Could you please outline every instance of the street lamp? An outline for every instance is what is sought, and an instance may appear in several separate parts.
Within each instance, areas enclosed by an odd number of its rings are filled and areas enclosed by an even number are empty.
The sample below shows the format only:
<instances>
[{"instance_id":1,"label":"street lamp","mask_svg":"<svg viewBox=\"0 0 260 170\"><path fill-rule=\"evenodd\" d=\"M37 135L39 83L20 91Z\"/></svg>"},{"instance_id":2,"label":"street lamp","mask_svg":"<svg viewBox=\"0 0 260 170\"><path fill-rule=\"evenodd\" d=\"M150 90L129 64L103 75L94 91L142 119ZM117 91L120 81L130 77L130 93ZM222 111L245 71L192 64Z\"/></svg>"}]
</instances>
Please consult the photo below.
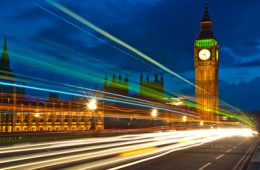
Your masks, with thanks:
<instances>
[{"instance_id":1,"label":"street lamp","mask_svg":"<svg viewBox=\"0 0 260 170\"><path fill-rule=\"evenodd\" d=\"M97 103L96 99L91 99L87 105L87 108L92 111L95 111L97 108Z\"/></svg>"},{"instance_id":2,"label":"street lamp","mask_svg":"<svg viewBox=\"0 0 260 170\"><path fill-rule=\"evenodd\" d=\"M39 116L40 118L40 113L36 112L38 113L34 113L34 117L38 118Z\"/></svg>"},{"instance_id":3,"label":"street lamp","mask_svg":"<svg viewBox=\"0 0 260 170\"><path fill-rule=\"evenodd\" d=\"M87 107L91 114L92 121L91 119L90 121L91 125L90 123L90 129L95 129L95 123L96 119L94 115L94 113L97 108L97 100L94 98L88 101L90 102L87 103Z\"/></svg>"},{"instance_id":4,"label":"street lamp","mask_svg":"<svg viewBox=\"0 0 260 170\"><path fill-rule=\"evenodd\" d=\"M183 116L182 119L183 122L187 122L187 116Z\"/></svg>"},{"instance_id":5,"label":"street lamp","mask_svg":"<svg viewBox=\"0 0 260 170\"><path fill-rule=\"evenodd\" d=\"M157 111L158 113L157 109L153 109L151 113L152 118L153 117L157 117Z\"/></svg>"}]
</instances>

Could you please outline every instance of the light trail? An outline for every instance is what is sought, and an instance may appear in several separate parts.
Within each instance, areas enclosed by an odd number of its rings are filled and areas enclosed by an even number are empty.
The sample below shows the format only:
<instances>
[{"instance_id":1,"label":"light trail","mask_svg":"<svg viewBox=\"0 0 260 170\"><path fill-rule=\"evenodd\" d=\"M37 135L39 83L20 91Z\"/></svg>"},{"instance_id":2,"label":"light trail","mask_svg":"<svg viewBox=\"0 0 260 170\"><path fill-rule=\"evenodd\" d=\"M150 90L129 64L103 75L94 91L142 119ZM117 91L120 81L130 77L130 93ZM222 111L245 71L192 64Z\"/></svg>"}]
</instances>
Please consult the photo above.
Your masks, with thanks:
<instances>
[{"instance_id":1,"label":"light trail","mask_svg":"<svg viewBox=\"0 0 260 170\"><path fill-rule=\"evenodd\" d=\"M113 164L117 164L121 162L134 160L136 161L132 162L119 166L112 168L107 169L110 170L115 170L124 168L130 166L147 161L161 157L176 151L178 151L202 145L206 143L214 141L223 138L221 137L213 137L210 139L204 140L200 139L190 142L183 144L170 145L170 146L160 148L154 151L149 153L145 153L137 155L135 155L131 157L122 158L120 159L112 158L108 160L101 161L95 162L91 164L85 164L77 166L75 166L71 168L65 168L68 169L73 169L84 170L91 169L99 167L102 167L106 165ZM155 154L156 154L156 156L152 156ZM144 158L144 157L148 157L149 158Z\"/></svg>"},{"instance_id":2,"label":"light trail","mask_svg":"<svg viewBox=\"0 0 260 170\"><path fill-rule=\"evenodd\" d=\"M191 86L195 86L194 84L168 68L158 62L140 51L128 44L119 39L90 22L85 19L69 9L55 1L51 0L44 0L48 3L54 7L55 7L66 14L80 22L85 25L91 28L105 37L124 47L129 50L148 61L153 64L172 75L178 78L191 85Z\"/></svg>"},{"instance_id":3,"label":"light trail","mask_svg":"<svg viewBox=\"0 0 260 170\"><path fill-rule=\"evenodd\" d=\"M140 99L136 98L119 95L112 93L107 93L105 91L104 94L108 94L113 96L122 97L120 98L110 98L112 97L108 96L105 98L100 98L100 100L108 101L113 102L124 104L132 105L140 107L149 108L157 108L161 110L166 111L173 113L186 115L188 114L184 112L187 110L182 110L178 107L174 108L167 106L168 105L158 104L156 105L155 103ZM250 125L254 125L251 122L244 118L238 115L232 114L222 110L219 110L217 114L227 116L233 118ZM44 91L53 92L52 89L40 88L33 86L20 85L9 83L3 82L5 86L6 85L12 86L21 87L32 89L42 90ZM94 96L87 96L83 94L70 92L68 93L64 93L68 95L73 95L78 97L91 98ZM82 89L95 92L104 93L101 91L86 88L80 88ZM188 120L191 121L196 122L201 121L201 120ZM214 124L214 121L203 120L205 122L213 122ZM8 109L8 106L1 106L4 108ZM69 86L75 88L78 86ZM54 91L60 93L61 93L60 89L59 91ZM140 113L143 111L143 110L139 109ZM84 105L84 103L77 103ZM151 118L146 116L147 119ZM117 109L122 111L124 111L121 109ZM223 122L224 124L227 122ZM123 115L125 116L127 116L128 115ZM125 100L128 99L130 100ZM128 117L130 116L129 114Z\"/></svg>"},{"instance_id":4,"label":"light trail","mask_svg":"<svg viewBox=\"0 0 260 170\"><path fill-rule=\"evenodd\" d=\"M234 118L251 126L254 126L254 123L249 119L247 119L233 113L229 113L229 112L224 110L220 110L215 112L217 113L217 114L225 116L232 118ZM76 88L84 90L84 88L80 87L74 86L74 88ZM124 97L122 96L113 94L112 92L110 95L121 97ZM196 108L196 105L188 105L191 107ZM68 71L63 69L64 68L58 68L63 70L62 71L63 73L63 71L67 72ZM17 56L22 57L18 55L16 55L18 54L14 54L12 55ZM67 84L68 86L73 87L73 86L72 84L71 86ZM80 75L82 74L78 71L77 74L80 73ZM136 101L135 102L139 99L135 98ZM147 103L146 103L142 105L147 105ZM151 103L153 102L145 101ZM166 106L162 106L160 107L164 107ZM229 105L230 107L232 106L230 105ZM110 93L105 93L108 94ZM114 99L117 100L119 99ZM35 62L34 60L33 62ZM83 76L85 76L84 74ZM33 84L35 84L34 82ZM65 85L64 83L63 85ZM85 90L87 90L86 88ZM88 90L90 90L89 88ZM98 92L97 90L96 92ZM69 95L68 93L67 95ZM142 101L141 99L140 101ZM237 111L239 111L238 109ZM181 112L180 114L182 114Z\"/></svg>"},{"instance_id":5,"label":"light trail","mask_svg":"<svg viewBox=\"0 0 260 170\"><path fill-rule=\"evenodd\" d=\"M81 27L60 16L49 10L42 6L42 5L35 3L36 7L37 6L46 12L67 23L85 33L86 33L91 36L103 42L108 44L113 48L123 53L124 54L125 54L132 57L133 58L145 64L150 66L151 67L155 70L157 70L157 68L155 68L147 63L134 56L127 52L119 48L105 40L87 31Z\"/></svg>"},{"instance_id":6,"label":"light trail","mask_svg":"<svg viewBox=\"0 0 260 170\"><path fill-rule=\"evenodd\" d=\"M125 98L134 100L138 101L145 102L156 105L158 105L158 103L154 103L156 102L146 100L133 97L123 95L109 92L97 90L83 87L73 85L67 84L63 84L66 86L75 88L83 90L93 91L94 92L98 92L104 94L108 94L114 96Z\"/></svg>"},{"instance_id":7,"label":"light trail","mask_svg":"<svg viewBox=\"0 0 260 170\"><path fill-rule=\"evenodd\" d=\"M55 93L69 95L78 97L89 98L93 98L93 96L87 95L71 92L67 92L58 90L54 90L45 88L37 87L26 85L15 84L11 83L3 82L0 81L0 85L10 86L24 88L36 90L47 92L53 92ZM154 108L154 106L147 105L143 104L141 104L125 101L112 99L104 98L97 98L100 100L111 102L119 103L124 104L130 105L147 108ZM157 109L170 112L173 113L185 115L196 118L201 118L198 116L189 114L184 112L179 112L181 111L166 109L168 108L157 107Z\"/></svg>"},{"instance_id":8,"label":"light trail","mask_svg":"<svg viewBox=\"0 0 260 170\"><path fill-rule=\"evenodd\" d=\"M70 140L60 141L50 142L46 142L34 144L24 144L16 146L4 147L0 147L0 151L6 150L10 150L22 148L27 148L32 149L32 147L37 147L41 146L54 145L69 144L74 145L80 143L86 144L89 142L98 142L113 141L122 139L123 140L128 140L130 139L126 139L131 137L133 140L136 139L147 138L157 136L161 136L161 134L159 133L147 133L143 134L141 135L143 136L137 135L124 135L120 136L112 137L93 138L82 139ZM178 131L174 131L176 132L164 132L164 135L175 135L181 133L185 133L185 130L184 132ZM24 150L16 150L19 151L26 151ZM2 153L1 151L0 153Z\"/></svg>"},{"instance_id":9,"label":"light trail","mask_svg":"<svg viewBox=\"0 0 260 170\"><path fill-rule=\"evenodd\" d=\"M105 94L108 94L112 96L121 97L121 99L115 98L114 99L112 98L110 96L111 100L113 99L115 101L121 101L123 97L124 98L123 100L127 99L131 99L135 100L133 101L132 102L142 104L138 106L145 106L149 105L150 107L148 108L157 107L155 106L165 107L165 105L157 104L156 103L145 100L140 99L136 98L130 97L125 96L112 93L104 92L87 88L80 87L72 85L66 84L62 84L68 87L71 87L83 90L94 91L92 92L97 92ZM232 118L234 118L251 126L254 126L254 123L250 120L242 117L238 115L231 113L226 112L228 111L222 110L218 110L220 111L216 111L217 114L225 116ZM196 108L196 105L188 105L191 107ZM140 103L137 101L144 102L146 103ZM179 114L185 113L184 112L180 112ZM132 101L124 101L126 102L130 102ZM167 111L171 110L172 109L168 109ZM69 95L71 94L66 94ZM152 105L154 106L151 106Z\"/></svg>"},{"instance_id":10,"label":"light trail","mask_svg":"<svg viewBox=\"0 0 260 170\"><path fill-rule=\"evenodd\" d=\"M74 12L58 3L54 1L51 1L47 0L47 2L71 17L91 28L98 32L102 35L111 40L119 44L150 62L156 65L156 63L155 63L149 60L153 58L151 58L135 48L117 38L105 31L91 23ZM237 115L228 113L225 111L218 111L215 113L222 115L227 116L231 118L234 118L251 126L255 125L254 124L250 119L247 119ZM118 99L116 98L114 99L105 99L103 100L114 102L126 104L130 104L135 106L142 107L151 108L155 107L149 104L149 107L147 107L147 103L138 103L136 99L134 99L135 101L134 102L128 101L122 101L122 99ZM47 9L42 7L43 6L38 6L41 8L55 16L61 19L79 29L82 31L87 32L85 29L59 16ZM171 109L160 109L166 111L173 113L182 114L184 114L188 115L183 111L172 111ZM61 69L60 72L62 72L66 71L67 74L68 72L68 68L67 70L63 68L59 67L54 67L55 68ZM90 78L85 75L81 73L80 75L85 79ZM235 109L237 111L241 111L231 105L228 106L231 107ZM101 82L104 79L99 79L95 81ZM94 37L102 40L102 39L96 36ZM32 60L30 61L34 62L37 60ZM80 73L80 70L76 72L76 73ZM12 54L16 57L18 55ZM45 65L47 63L41 62ZM50 63L49 65L51 67L53 67ZM70 94L66 93L68 94L66 95L72 95ZM159 64L158 68L159 67L161 68ZM156 97L156 94L153 95ZM117 96L120 97L124 97L122 96ZM192 115L190 114L189 114L190 117ZM141 101L139 102L143 102L145 101ZM161 108L165 107L161 106ZM195 108L195 106L192 107Z\"/></svg>"},{"instance_id":11,"label":"light trail","mask_svg":"<svg viewBox=\"0 0 260 170\"><path fill-rule=\"evenodd\" d=\"M127 135L112 137L92 138L74 140L70 140L53 142L47 142L36 144L30 144L15 146L8 147L4 147L0 148L1 154L6 153L19 152L32 151L45 149L50 148L57 148L61 147L70 146L93 144L93 143L97 144L106 142L121 141L137 140L149 138L162 136L162 134L160 133L146 133L148 134L136 135ZM184 131L176 131L174 132L164 132L164 136L166 137L171 136L171 138L183 137L188 135L191 132L187 133Z\"/></svg>"},{"instance_id":12,"label":"light trail","mask_svg":"<svg viewBox=\"0 0 260 170\"><path fill-rule=\"evenodd\" d=\"M26 169L47 168L50 166L59 166L66 163L66 168L71 169L82 169L100 168L104 166L108 166L113 167L114 164L122 163L119 167L115 167L114 169L126 167L134 164L139 163L165 155L175 151L185 149L227 137L236 136L251 137L253 132L249 129L212 129L210 130L192 130L188 131L166 132L141 134L117 136L118 137L95 138L76 140L72 140L57 142L49 142L41 144L34 144L23 146L18 146L21 150L15 150L18 148L12 147L7 147L6 150L18 156L11 155L0 158L0 165L2 170L13 169ZM54 146L58 146L61 148L56 151L45 152L42 150L31 150L35 152L31 154L22 153L31 147L35 149L40 146L45 150ZM84 161L78 165L73 164L78 161ZM74 147L72 148L67 148L66 143ZM0 152L0 156L7 153ZM125 160L127 163L122 165ZM85 145L81 145L85 143Z\"/></svg>"},{"instance_id":13,"label":"light trail","mask_svg":"<svg viewBox=\"0 0 260 170\"><path fill-rule=\"evenodd\" d=\"M251 126L253 126L255 125L254 122L251 121L250 118L247 117L247 115L242 116L244 117L234 114L235 113L230 113L227 111L223 110L219 110L214 112L220 115L226 116L230 118L234 118ZM22 57L24 61L24 59L29 60L34 63L37 62L37 64L35 65L42 64L48 67L53 67L52 66L51 64L40 61L42 62L40 62L36 60L31 60L33 59L26 58L23 56L18 55L14 53L10 53L19 58L21 58ZM54 67L56 68L53 70L61 70L58 72L62 73L66 73L71 74L67 68L68 67L61 67L53 66ZM80 70L72 73L80 75L85 78L89 78L91 77L84 75L86 74L82 74L82 69L80 72ZM221 101L230 107L234 109L240 113L244 114L240 110L233 106L223 101ZM100 82L104 80L103 79L99 79L96 81ZM190 106L196 109L196 105L195 105ZM156 94L152 96L156 97ZM145 92L148 93L149 93L149 91ZM182 114L181 112L180 114Z\"/></svg>"},{"instance_id":14,"label":"light trail","mask_svg":"<svg viewBox=\"0 0 260 170\"><path fill-rule=\"evenodd\" d=\"M77 21L94 30L105 37L114 42L131 51L144 59L149 62L160 68L166 72L178 78L192 86L201 90L203 90L202 89L198 87L193 83L163 65L158 62L145 54L132 46L123 41L109 33L94 24L90 22L73 11L62 5L56 1L50 0L45 0L47 3L66 14L71 17ZM59 16L58 16L52 12L38 5L41 8L55 16L74 26L78 28L80 26L78 26ZM251 126L255 125L254 124L254 123L249 120L251 119L246 120L242 118L239 117L238 120L241 121L245 122ZM225 103L229 105L229 106L237 111L241 112L240 110L233 106L223 101ZM82 31L87 32L86 30L80 27L79 29ZM232 118L237 118L233 114ZM95 36L95 38L101 39L100 38ZM218 114L223 112L216 112ZM131 55L130 55L130 56L134 57Z\"/></svg>"},{"instance_id":15,"label":"light trail","mask_svg":"<svg viewBox=\"0 0 260 170\"><path fill-rule=\"evenodd\" d=\"M125 138L110 138L103 140L97 139L93 139L88 141L76 142L70 142L69 144L65 143L65 144L48 145L41 147L35 147L31 148L17 149L13 149L5 151L1 151L1 154L13 153L30 151L34 151L48 149L53 149L67 147L71 146L75 147L76 146L80 146L79 149L64 149L60 151L50 151L46 153L38 154L28 154L22 157L18 156L15 156L10 158L6 158L0 159L0 164L3 163L10 163L10 162L26 160L31 159L45 157L50 156L54 156L71 153L75 153L85 151L89 151L99 149L103 149L117 147L127 145L131 145L135 144L146 143L156 141L151 137L134 137L130 139L132 140L130 141L129 139ZM191 134L187 134L183 133L184 134L178 134L171 136L170 135L161 137L160 140L164 140L175 139L182 138L186 137ZM81 147L83 144L84 145L88 145L92 144L95 143L95 145L99 144L103 145L93 146ZM114 140L118 141L116 143L108 144L102 144L103 143L110 143L116 141Z\"/></svg>"},{"instance_id":16,"label":"light trail","mask_svg":"<svg viewBox=\"0 0 260 170\"><path fill-rule=\"evenodd\" d=\"M144 153L138 154L124 158L119 159L121 158L120 157L97 161L92 163L87 163L67 168L65 169L72 169L85 170L95 168L101 168L106 165L113 164L117 164L121 162L130 161L134 160L134 162L127 163L113 168L108 169L111 170L115 170L120 169L140 163L154 159L155 159L173 152L197 146L210 142L234 135L251 136L252 134L248 134L249 131L251 133L250 130L245 130L245 129L240 133L234 131L236 130L230 130L232 131L226 133L225 136L216 136L212 135L211 137L207 135L207 139L201 139L191 140L188 142L184 143L180 143L160 148L159 147L156 151L155 148L151 149L152 151L148 153ZM143 150L147 152L147 149Z\"/></svg>"},{"instance_id":17,"label":"light trail","mask_svg":"<svg viewBox=\"0 0 260 170\"><path fill-rule=\"evenodd\" d=\"M245 123L251 125L249 126L254 126L254 122L252 122L246 115L244 116L248 119L246 119L240 116L237 116L234 114L227 113L227 111L216 111L216 113L222 115L227 116L231 118L234 118ZM240 113L244 114L244 113L240 111L240 110L233 106L223 101L221 102L223 102L230 107L234 109ZM68 70L64 70L64 69L65 68L61 68L59 67L57 68L62 70L61 72L65 72L64 71L67 73L68 73ZM81 74L81 72L79 71L77 71L77 74L79 74L83 76L85 78L87 78L85 74ZM104 79L99 79L98 82L100 82ZM156 94L153 94L154 97L156 97ZM15 56L18 56L14 54L12 54ZM149 93L149 91L145 92L148 93ZM196 104L195 106L192 107L195 108ZM35 61L36 60L32 61L35 62ZM19 57L21 57L20 55ZM44 64L43 62L42 64ZM46 63L45 64L46 66ZM50 64L49 65L50 67Z\"/></svg>"}]
</instances>

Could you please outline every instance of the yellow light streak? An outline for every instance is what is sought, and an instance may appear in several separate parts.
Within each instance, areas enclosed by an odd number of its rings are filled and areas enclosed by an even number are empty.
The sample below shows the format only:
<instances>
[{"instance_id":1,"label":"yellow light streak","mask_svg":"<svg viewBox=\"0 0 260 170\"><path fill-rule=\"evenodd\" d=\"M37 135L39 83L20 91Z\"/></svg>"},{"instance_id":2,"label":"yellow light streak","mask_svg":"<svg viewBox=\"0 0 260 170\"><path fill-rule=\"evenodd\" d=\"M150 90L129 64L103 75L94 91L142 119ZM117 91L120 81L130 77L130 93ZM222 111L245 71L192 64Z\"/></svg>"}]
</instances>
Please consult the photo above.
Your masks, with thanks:
<instances>
[{"instance_id":1,"label":"yellow light streak","mask_svg":"<svg viewBox=\"0 0 260 170\"><path fill-rule=\"evenodd\" d=\"M185 138L181 140L180 139L179 143L183 143L192 142L194 140L190 138Z\"/></svg>"},{"instance_id":2,"label":"yellow light streak","mask_svg":"<svg viewBox=\"0 0 260 170\"><path fill-rule=\"evenodd\" d=\"M118 156L122 157L125 157L139 154L148 152L156 149L156 147L149 147L151 148L147 148L136 150L131 151L123 153Z\"/></svg>"},{"instance_id":3,"label":"yellow light streak","mask_svg":"<svg viewBox=\"0 0 260 170\"><path fill-rule=\"evenodd\" d=\"M159 133L143 134L127 135L116 137L119 139L123 139L130 143L123 143L127 145L120 146L117 139L113 137L103 138L99 139L106 143L108 139L112 140L116 143L110 143L116 147L102 150L87 152L81 152L84 147L76 148L80 153L74 153L70 155L53 158L46 160L37 160L27 161L24 163L22 162L18 164L8 165L8 167L4 167L1 169L29 169L42 168L76 161L85 160L96 158L101 158L105 156L115 155L119 155L123 154L124 158L118 157L114 157L110 162L105 159L98 164L88 164L80 168L75 169L89 169L111 163L118 162L126 160L131 160L134 158L143 158L143 156L158 155L169 153L178 150L184 149L193 145L199 145L208 142L227 137L234 136L239 136L248 137L252 136L253 131L250 129L233 128L235 129L214 129L196 130L192 130L172 132L163 132ZM95 145L98 138L88 139ZM151 142L142 143L142 140L147 140L147 137L150 137ZM24 157L24 155L17 155L17 157ZM187 140L183 143L178 143L183 140ZM204 136L208 136L208 139L203 138ZM100 145L96 145L98 146L93 147L100 147ZM137 141L141 143L136 144ZM30 148L29 144L27 148ZM55 154L58 151L54 151ZM139 138L140 140L136 140ZM189 141L186 139L190 139ZM62 152L66 152L65 150Z\"/></svg>"}]
</instances>

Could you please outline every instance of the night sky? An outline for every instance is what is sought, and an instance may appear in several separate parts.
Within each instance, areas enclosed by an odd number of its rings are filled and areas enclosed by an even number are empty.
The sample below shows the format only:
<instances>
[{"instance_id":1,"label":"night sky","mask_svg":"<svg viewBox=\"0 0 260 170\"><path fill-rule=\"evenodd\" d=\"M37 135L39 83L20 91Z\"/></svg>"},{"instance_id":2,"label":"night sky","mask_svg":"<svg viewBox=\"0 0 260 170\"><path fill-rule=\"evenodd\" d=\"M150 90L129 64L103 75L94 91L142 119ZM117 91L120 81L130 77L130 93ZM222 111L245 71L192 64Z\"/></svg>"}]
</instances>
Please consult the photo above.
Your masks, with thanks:
<instances>
[{"instance_id":1,"label":"night sky","mask_svg":"<svg viewBox=\"0 0 260 170\"><path fill-rule=\"evenodd\" d=\"M140 72L152 75L156 72L164 74L166 83L166 90L192 94L193 88L179 82L175 78L108 39L56 9L43 1L1 0L0 15L0 25L1 47L5 34L7 38L7 43L12 69L17 74L26 75L43 79L84 86L91 83L86 75L102 78L107 73L110 77L114 73L128 75L131 81L138 79ZM82 1L68 0L57 1L82 17L136 48L175 72L194 82L193 43L199 32L199 26L204 8L204 0L86 0ZM246 111L260 111L260 12L260 0L209 0L209 8L210 16L213 21L213 28L220 46L220 86L220 98Z\"/></svg>"}]
</instances>

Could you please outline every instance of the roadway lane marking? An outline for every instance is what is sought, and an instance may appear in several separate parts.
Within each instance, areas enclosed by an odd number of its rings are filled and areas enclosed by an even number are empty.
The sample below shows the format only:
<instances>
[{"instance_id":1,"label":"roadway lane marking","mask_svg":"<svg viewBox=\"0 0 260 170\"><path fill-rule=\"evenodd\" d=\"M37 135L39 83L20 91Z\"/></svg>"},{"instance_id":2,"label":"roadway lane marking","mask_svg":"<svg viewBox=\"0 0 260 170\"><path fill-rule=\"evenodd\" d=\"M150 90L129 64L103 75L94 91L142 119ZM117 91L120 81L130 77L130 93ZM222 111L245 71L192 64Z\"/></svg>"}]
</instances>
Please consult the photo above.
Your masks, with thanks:
<instances>
[{"instance_id":1,"label":"roadway lane marking","mask_svg":"<svg viewBox=\"0 0 260 170\"><path fill-rule=\"evenodd\" d=\"M234 146L234 149L240 146L241 144L240 142L238 145Z\"/></svg>"},{"instance_id":2,"label":"roadway lane marking","mask_svg":"<svg viewBox=\"0 0 260 170\"><path fill-rule=\"evenodd\" d=\"M225 155L223 154L221 154L221 155L215 158L217 160L221 158L221 157Z\"/></svg>"},{"instance_id":3,"label":"roadway lane marking","mask_svg":"<svg viewBox=\"0 0 260 170\"><path fill-rule=\"evenodd\" d=\"M242 168L248 160L250 156L253 152L255 147L256 147L256 144L252 145L251 146L241 158L236 164L233 169L233 170L242 169Z\"/></svg>"},{"instance_id":4,"label":"roadway lane marking","mask_svg":"<svg viewBox=\"0 0 260 170\"><path fill-rule=\"evenodd\" d=\"M210 163L208 163L206 164L197 170L202 170L209 166L210 165L212 164Z\"/></svg>"},{"instance_id":5,"label":"roadway lane marking","mask_svg":"<svg viewBox=\"0 0 260 170\"><path fill-rule=\"evenodd\" d=\"M226 151L226 153L230 153L228 152L232 151L232 149L228 149L230 150Z\"/></svg>"}]
</instances>

